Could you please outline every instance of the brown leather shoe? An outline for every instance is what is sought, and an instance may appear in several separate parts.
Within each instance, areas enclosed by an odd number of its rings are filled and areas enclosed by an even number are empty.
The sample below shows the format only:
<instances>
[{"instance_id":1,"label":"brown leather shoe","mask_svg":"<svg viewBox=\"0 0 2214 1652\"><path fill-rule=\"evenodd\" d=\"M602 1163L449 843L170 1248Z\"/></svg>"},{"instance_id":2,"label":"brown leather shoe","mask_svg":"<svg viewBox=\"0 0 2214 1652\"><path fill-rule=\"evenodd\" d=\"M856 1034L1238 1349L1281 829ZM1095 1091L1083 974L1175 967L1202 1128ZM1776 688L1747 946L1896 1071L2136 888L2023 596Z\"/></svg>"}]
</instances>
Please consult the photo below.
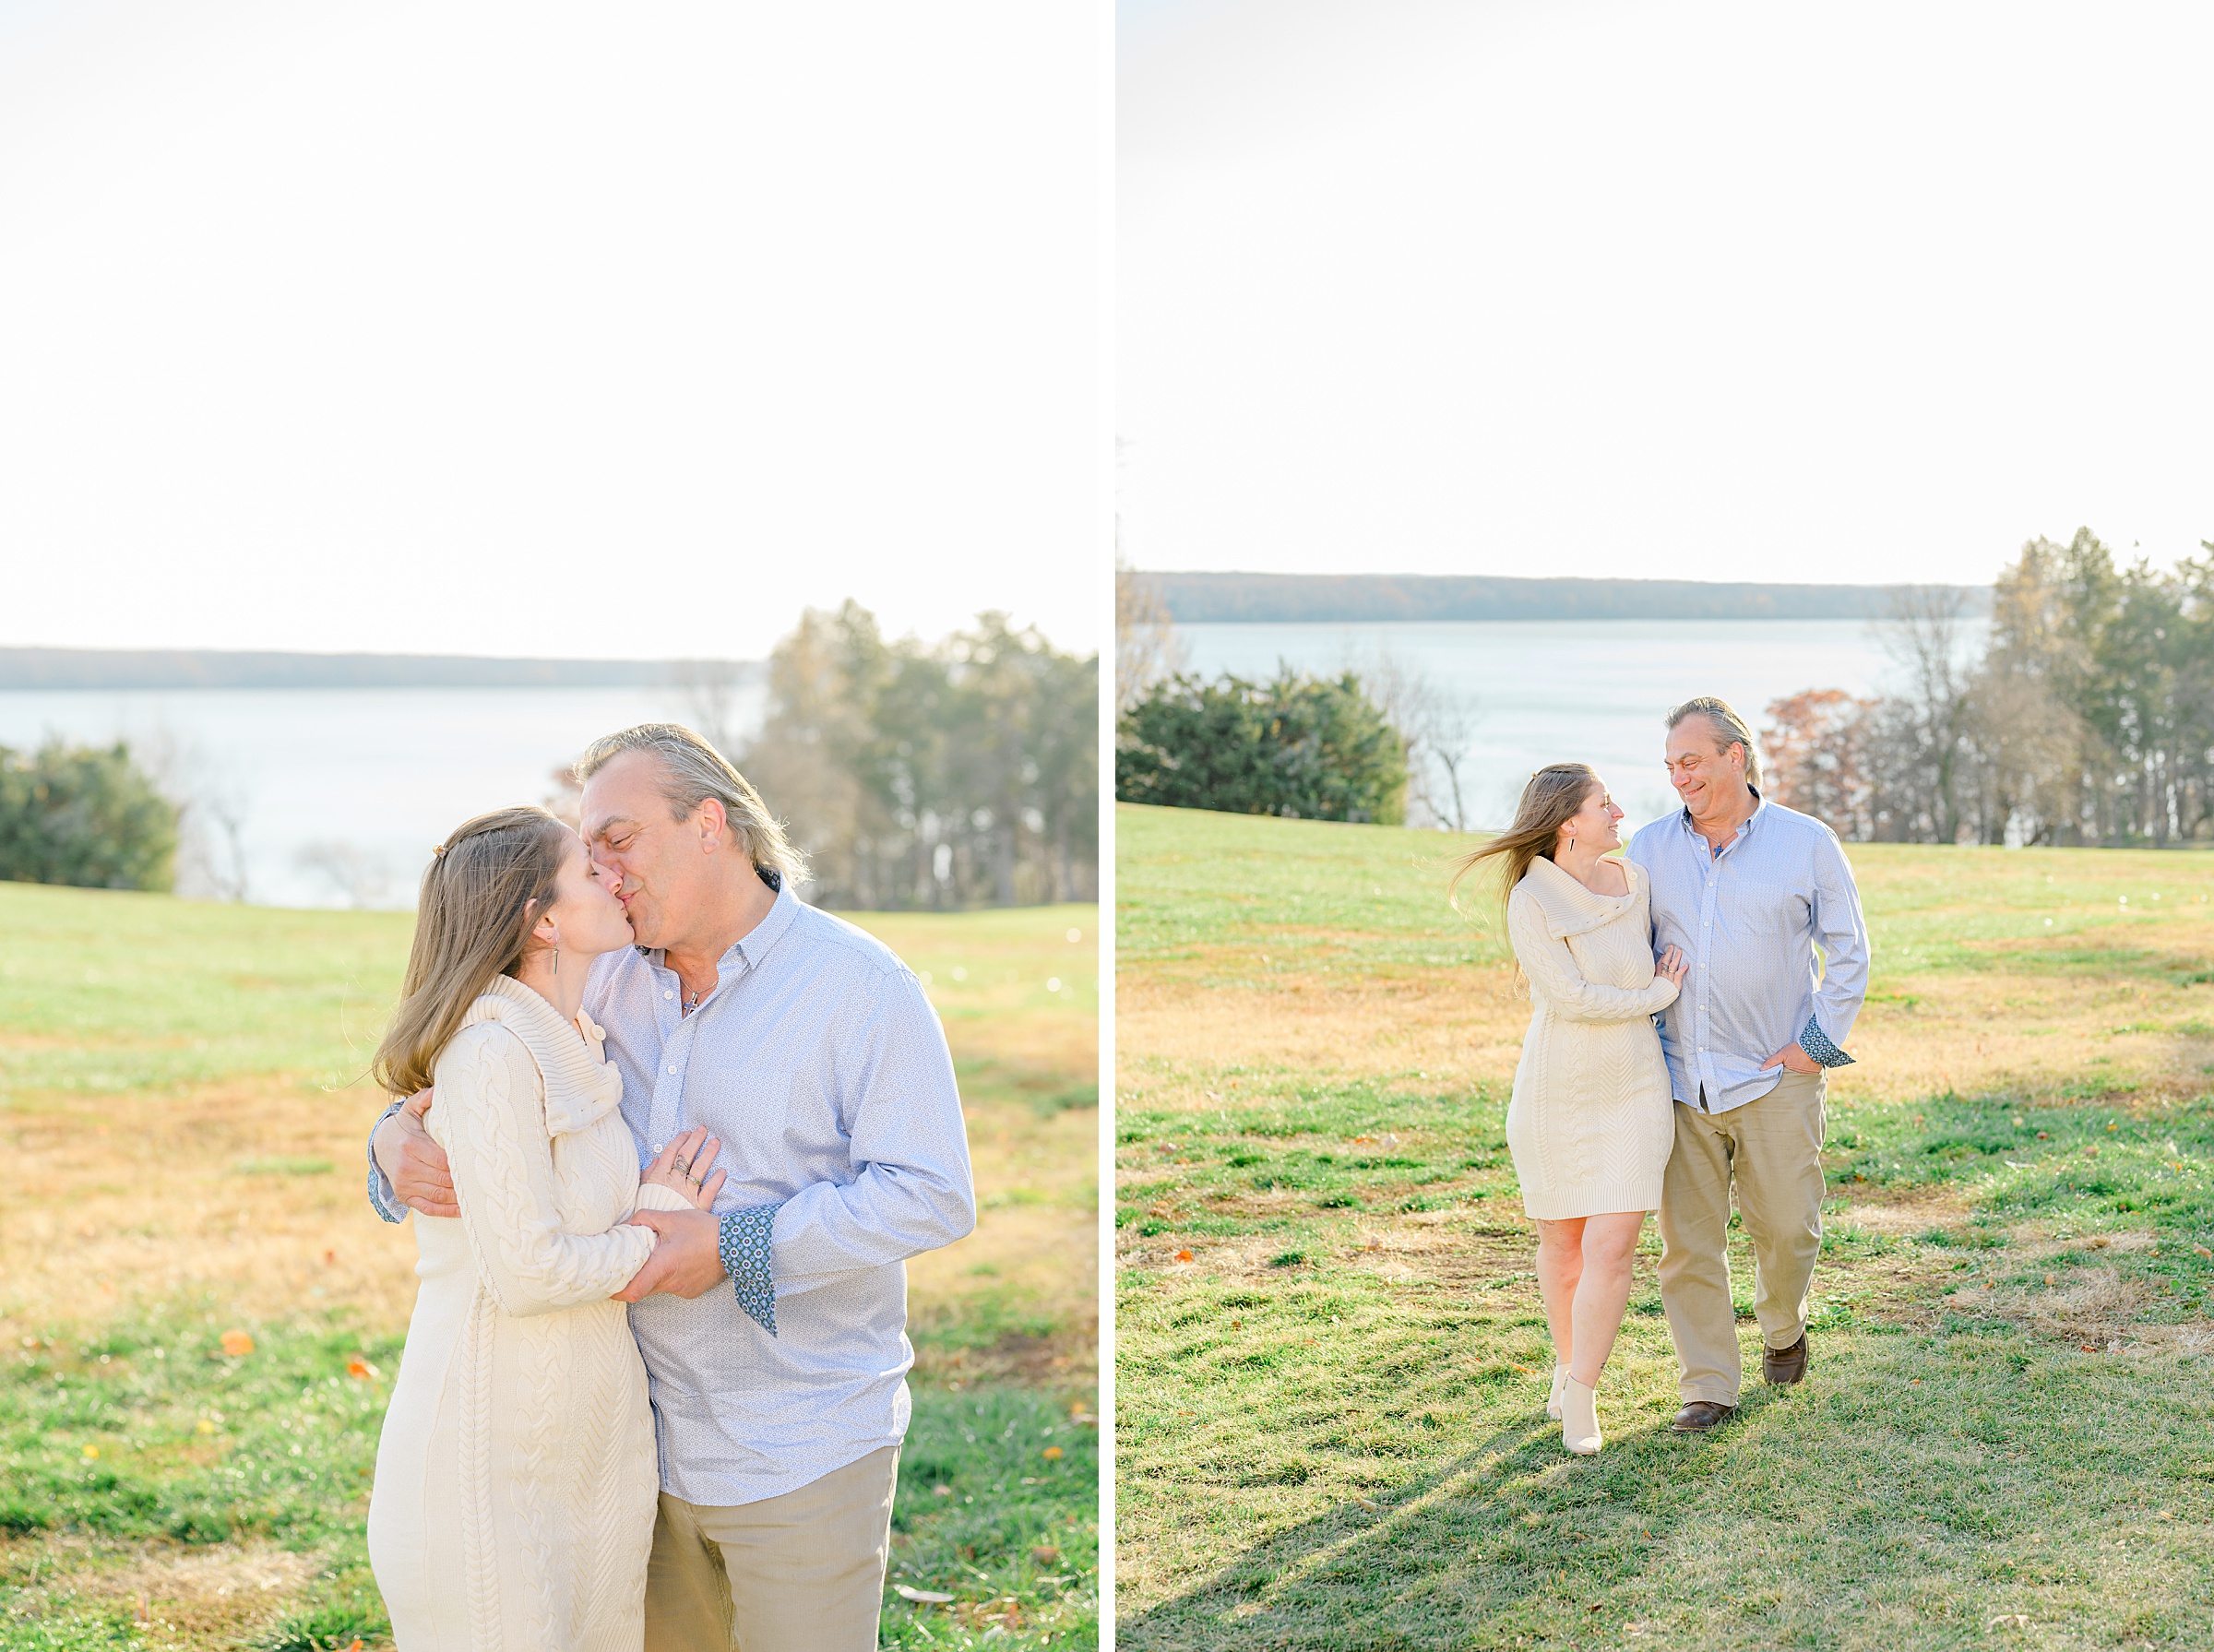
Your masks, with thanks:
<instances>
[{"instance_id":1,"label":"brown leather shoe","mask_svg":"<svg viewBox=\"0 0 2214 1652\"><path fill-rule=\"evenodd\" d=\"M1794 1385L1802 1381L1805 1373L1809 1352L1806 1336L1803 1331L1794 1344L1780 1349L1765 1348L1762 1365L1764 1380L1769 1385Z\"/></svg>"},{"instance_id":2,"label":"brown leather shoe","mask_svg":"<svg viewBox=\"0 0 2214 1652\"><path fill-rule=\"evenodd\" d=\"M1678 1411L1671 1424L1672 1432L1692 1433L1707 1432L1733 1417L1737 1407L1710 1401L1696 1400L1687 1403Z\"/></svg>"}]
</instances>

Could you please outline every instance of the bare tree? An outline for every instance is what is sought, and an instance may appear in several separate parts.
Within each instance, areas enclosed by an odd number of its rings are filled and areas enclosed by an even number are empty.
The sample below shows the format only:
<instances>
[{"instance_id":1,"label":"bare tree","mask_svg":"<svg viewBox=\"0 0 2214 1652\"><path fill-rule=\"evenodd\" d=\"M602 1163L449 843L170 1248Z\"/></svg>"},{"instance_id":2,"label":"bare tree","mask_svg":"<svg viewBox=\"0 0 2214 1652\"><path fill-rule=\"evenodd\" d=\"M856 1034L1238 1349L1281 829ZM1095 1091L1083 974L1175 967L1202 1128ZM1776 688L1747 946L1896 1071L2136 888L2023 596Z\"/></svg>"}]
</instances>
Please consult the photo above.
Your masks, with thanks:
<instances>
[{"instance_id":1,"label":"bare tree","mask_svg":"<svg viewBox=\"0 0 2214 1652\"><path fill-rule=\"evenodd\" d=\"M1349 659L1344 667L1359 677L1365 691L1406 744L1409 782L1409 825L1457 831L1470 830L1468 808L1461 778L1481 713L1474 699L1410 665L1388 648L1378 647L1363 658Z\"/></svg>"},{"instance_id":2,"label":"bare tree","mask_svg":"<svg viewBox=\"0 0 2214 1652\"><path fill-rule=\"evenodd\" d=\"M182 736L164 723L157 722L151 730L132 738L133 751L156 787L176 810L178 820L177 891L188 897L244 903L248 897L248 863L244 838L252 802L251 789L233 765L210 755L196 742Z\"/></svg>"},{"instance_id":3,"label":"bare tree","mask_svg":"<svg viewBox=\"0 0 2214 1652\"><path fill-rule=\"evenodd\" d=\"M542 805L573 829L580 829L582 784L572 767L565 765L552 771L550 776L555 790L542 800Z\"/></svg>"},{"instance_id":4,"label":"bare tree","mask_svg":"<svg viewBox=\"0 0 2214 1652\"><path fill-rule=\"evenodd\" d=\"M1958 587L1901 587L1892 598L1889 614L1876 624L1882 645L1905 676L1905 694L1886 700L1887 738L1878 749L1902 764L1893 778L1894 788L1921 794L1899 799L1910 816L1927 816L1929 836L1938 842L1957 842L1963 823L1959 780L1972 669L1963 657L1967 597ZM1899 784L1909 774L1920 784L1903 789Z\"/></svg>"},{"instance_id":5,"label":"bare tree","mask_svg":"<svg viewBox=\"0 0 2214 1652\"><path fill-rule=\"evenodd\" d=\"M726 755L737 751L744 734L740 725L740 695L748 673L745 666L737 660L680 660L673 670L673 682L679 691L688 725Z\"/></svg>"},{"instance_id":6,"label":"bare tree","mask_svg":"<svg viewBox=\"0 0 2214 1652\"><path fill-rule=\"evenodd\" d=\"M251 807L251 790L233 771L213 770L205 778L196 799L218 850L211 858L211 869L219 899L243 904L250 900L249 868L244 836Z\"/></svg>"},{"instance_id":7,"label":"bare tree","mask_svg":"<svg viewBox=\"0 0 2214 1652\"><path fill-rule=\"evenodd\" d=\"M389 902L393 875L389 863L382 857L345 840L323 840L303 846L294 856L295 864L302 870L320 877L353 909L372 909Z\"/></svg>"},{"instance_id":8,"label":"bare tree","mask_svg":"<svg viewBox=\"0 0 2214 1652\"><path fill-rule=\"evenodd\" d=\"M1116 570L1116 615L1115 694L1118 717L1141 701L1152 685L1184 670L1186 661L1168 611L1152 582L1118 556Z\"/></svg>"}]
</instances>

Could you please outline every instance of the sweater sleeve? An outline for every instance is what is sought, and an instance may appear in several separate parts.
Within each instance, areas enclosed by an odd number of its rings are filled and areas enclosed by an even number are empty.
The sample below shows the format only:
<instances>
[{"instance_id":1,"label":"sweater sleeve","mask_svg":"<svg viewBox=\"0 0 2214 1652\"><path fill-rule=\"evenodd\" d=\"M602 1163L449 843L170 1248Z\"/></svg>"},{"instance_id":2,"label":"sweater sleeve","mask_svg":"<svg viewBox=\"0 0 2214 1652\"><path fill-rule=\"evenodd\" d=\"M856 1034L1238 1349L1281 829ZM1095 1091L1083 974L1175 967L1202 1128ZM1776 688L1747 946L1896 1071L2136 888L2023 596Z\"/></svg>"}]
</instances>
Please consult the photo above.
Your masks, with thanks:
<instances>
[{"instance_id":1,"label":"sweater sleeve","mask_svg":"<svg viewBox=\"0 0 2214 1652\"><path fill-rule=\"evenodd\" d=\"M532 1058L521 1041L501 1028L471 1028L458 1035L436 1064L437 1104L431 1112L442 1127L470 1252L503 1309L518 1317L550 1313L609 1298L634 1277L654 1248L655 1234L642 1226L617 1225L599 1235L574 1235L560 1230L554 1200L552 1154Z\"/></svg>"},{"instance_id":2,"label":"sweater sleeve","mask_svg":"<svg viewBox=\"0 0 2214 1652\"><path fill-rule=\"evenodd\" d=\"M1678 995L1677 984L1657 973L1649 987L1623 989L1588 981L1582 975L1566 943L1552 933L1536 901L1519 897L1509 901L1509 932L1517 958L1534 988L1563 1019L1583 1022L1622 1022L1649 1016L1667 1007Z\"/></svg>"}]
</instances>

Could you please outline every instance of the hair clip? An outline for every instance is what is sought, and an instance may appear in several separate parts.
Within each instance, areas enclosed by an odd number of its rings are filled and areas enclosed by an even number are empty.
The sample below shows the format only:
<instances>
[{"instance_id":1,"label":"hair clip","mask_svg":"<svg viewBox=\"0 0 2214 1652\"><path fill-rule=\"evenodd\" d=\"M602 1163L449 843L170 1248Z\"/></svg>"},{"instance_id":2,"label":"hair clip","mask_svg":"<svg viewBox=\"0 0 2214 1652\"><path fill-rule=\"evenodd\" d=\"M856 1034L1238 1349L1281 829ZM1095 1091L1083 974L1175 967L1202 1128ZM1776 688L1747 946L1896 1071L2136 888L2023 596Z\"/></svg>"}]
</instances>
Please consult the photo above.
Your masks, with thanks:
<instances>
[{"instance_id":1,"label":"hair clip","mask_svg":"<svg viewBox=\"0 0 2214 1652\"><path fill-rule=\"evenodd\" d=\"M441 860L450 846L443 842L434 847L434 857Z\"/></svg>"}]
</instances>

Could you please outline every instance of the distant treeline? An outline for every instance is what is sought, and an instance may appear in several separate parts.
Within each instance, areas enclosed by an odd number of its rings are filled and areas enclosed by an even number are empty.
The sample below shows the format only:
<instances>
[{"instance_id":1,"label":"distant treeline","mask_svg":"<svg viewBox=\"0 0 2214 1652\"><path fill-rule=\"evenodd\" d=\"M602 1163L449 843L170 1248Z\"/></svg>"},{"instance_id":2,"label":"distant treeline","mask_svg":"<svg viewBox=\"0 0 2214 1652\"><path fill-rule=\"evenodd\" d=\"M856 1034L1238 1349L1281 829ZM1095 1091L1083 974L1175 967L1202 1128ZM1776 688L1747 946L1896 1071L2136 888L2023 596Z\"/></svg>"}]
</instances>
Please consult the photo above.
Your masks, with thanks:
<instances>
[{"instance_id":1,"label":"distant treeline","mask_svg":"<svg viewBox=\"0 0 2214 1652\"><path fill-rule=\"evenodd\" d=\"M1907 681L1902 693L1860 699L1838 689L1812 689L1771 705L1762 740L1778 800L1818 816L1847 838L1884 841L2178 846L2214 840L2214 547L2165 571L2143 560L2123 566L2087 528L2066 544L2032 541L1999 578L1987 644L1978 658L1963 646L1959 606L1934 591L1904 598L1886 628Z\"/></svg>"},{"instance_id":2,"label":"distant treeline","mask_svg":"<svg viewBox=\"0 0 2214 1652\"><path fill-rule=\"evenodd\" d=\"M1058 652L1039 634L994 613L933 646L911 638L887 643L868 611L851 601L835 612L809 611L769 660L768 712L759 732L732 755L813 863L809 899L828 907L887 909L1097 900L1099 888L1098 659ZM716 683L696 683L695 703L712 714ZM700 715L704 733L720 719Z\"/></svg>"},{"instance_id":3,"label":"distant treeline","mask_svg":"<svg viewBox=\"0 0 2214 1652\"><path fill-rule=\"evenodd\" d=\"M1227 572L1149 572L1142 576L1175 623L1319 623L1670 619L1842 619L1880 617L1890 611L1902 587L1735 583L1700 581L1376 575L1312 576ZM1985 587L1948 587L1967 613L1989 612L1992 592Z\"/></svg>"},{"instance_id":4,"label":"distant treeline","mask_svg":"<svg viewBox=\"0 0 2214 1652\"><path fill-rule=\"evenodd\" d=\"M424 688L659 686L682 682L696 661L542 660L370 654L326 654L207 650L135 651L47 648L0 648L0 691L421 687ZM759 663L724 668L758 677Z\"/></svg>"}]
</instances>

